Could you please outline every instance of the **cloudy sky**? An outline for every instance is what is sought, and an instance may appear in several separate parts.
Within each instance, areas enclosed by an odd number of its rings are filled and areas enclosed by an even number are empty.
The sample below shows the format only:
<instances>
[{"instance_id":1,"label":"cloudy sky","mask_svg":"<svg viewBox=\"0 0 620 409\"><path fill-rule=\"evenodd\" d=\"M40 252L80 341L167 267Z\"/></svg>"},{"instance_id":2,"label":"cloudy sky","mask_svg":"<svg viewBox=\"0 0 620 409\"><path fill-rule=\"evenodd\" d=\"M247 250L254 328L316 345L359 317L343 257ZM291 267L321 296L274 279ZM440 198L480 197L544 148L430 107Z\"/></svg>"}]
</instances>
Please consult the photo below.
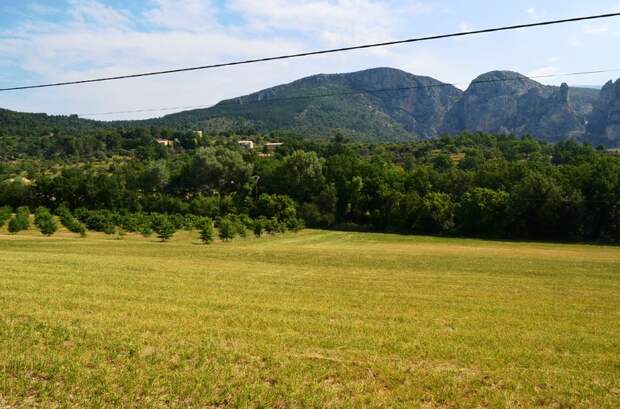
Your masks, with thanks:
<instances>
[{"instance_id":1,"label":"cloudy sky","mask_svg":"<svg viewBox=\"0 0 620 409\"><path fill-rule=\"evenodd\" d=\"M620 0L556 0L534 1L460 0L228 0L0 0L0 88L210 64L238 60L489 27L620 11ZM495 69L509 69L532 75L550 74L603 69L619 69L620 17L607 20L397 46L173 75L83 85L0 93L0 107L22 111L61 114L86 114L152 108L214 104L218 101L318 73L348 72L379 66L388 66L458 84L463 88L479 74ZM563 78L547 78L544 83L567 82L572 85L597 85L620 76L620 70L610 74ZM171 111L94 116L98 119L141 118L162 115Z\"/></svg>"}]
</instances>

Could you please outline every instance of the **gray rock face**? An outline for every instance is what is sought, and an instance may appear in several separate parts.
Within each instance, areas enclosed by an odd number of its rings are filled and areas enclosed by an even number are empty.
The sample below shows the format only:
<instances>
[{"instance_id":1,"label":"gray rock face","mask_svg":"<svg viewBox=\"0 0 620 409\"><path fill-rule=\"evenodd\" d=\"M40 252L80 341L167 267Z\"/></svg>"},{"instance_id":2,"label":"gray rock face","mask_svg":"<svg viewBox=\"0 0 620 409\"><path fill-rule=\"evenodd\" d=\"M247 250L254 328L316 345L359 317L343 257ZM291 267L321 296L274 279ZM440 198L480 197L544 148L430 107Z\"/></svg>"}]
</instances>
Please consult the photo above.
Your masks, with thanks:
<instances>
[{"instance_id":1,"label":"gray rock face","mask_svg":"<svg viewBox=\"0 0 620 409\"><path fill-rule=\"evenodd\" d=\"M504 71L494 71L480 76L473 81L462 97L453 107L446 116L442 131L453 134L464 131L477 131L497 133L509 133L519 135L530 134L549 141L556 141L560 139L581 137L585 131L585 119L571 102L569 86L563 83L560 88L543 85L516 72Z\"/></svg>"},{"instance_id":2,"label":"gray rock face","mask_svg":"<svg viewBox=\"0 0 620 409\"><path fill-rule=\"evenodd\" d=\"M592 113L589 118L587 129L588 138L595 144L601 144L611 146L618 146L620 143L620 78L616 82L610 81L602 88L599 99L595 105Z\"/></svg>"},{"instance_id":3,"label":"gray rock face","mask_svg":"<svg viewBox=\"0 0 620 409\"><path fill-rule=\"evenodd\" d=\"M345 75L343 78L352 89L368 92L373 97L384 112L404 127L408 131L425 138L436 137L445 115L449 110L461 97L462 91L451 85L446 84L429 77L412 75L403 71L387 68L379 68Z\"/></svg>"}]
</instances>

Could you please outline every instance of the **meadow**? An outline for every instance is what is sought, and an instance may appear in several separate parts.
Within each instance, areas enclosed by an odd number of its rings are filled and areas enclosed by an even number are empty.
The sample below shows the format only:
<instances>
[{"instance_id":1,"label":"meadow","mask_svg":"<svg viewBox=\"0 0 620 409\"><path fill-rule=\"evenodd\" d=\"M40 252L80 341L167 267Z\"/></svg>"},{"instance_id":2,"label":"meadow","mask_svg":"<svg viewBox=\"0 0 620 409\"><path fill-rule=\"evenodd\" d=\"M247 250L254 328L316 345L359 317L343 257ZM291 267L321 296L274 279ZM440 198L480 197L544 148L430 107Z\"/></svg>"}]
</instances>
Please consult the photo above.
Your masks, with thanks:
<instances>
[{"instance_id":1,"label":"meadow","mask_svg":"<svg viewBox=\"0 0 620 409\"><path fill-rule=\"evenodd\" d=\"M308 408L355 407L430 408L484 407L620 408L620 248L611 246L508 242L309 230L270 237L201 245L195 233L181 232L168 244L129 234L121 240L93 232L83 239L63 231L48 239L33 231L12 235L0 231L0 408L171 407L225 408L244 407Z\"/></svg>"}]
</instances>

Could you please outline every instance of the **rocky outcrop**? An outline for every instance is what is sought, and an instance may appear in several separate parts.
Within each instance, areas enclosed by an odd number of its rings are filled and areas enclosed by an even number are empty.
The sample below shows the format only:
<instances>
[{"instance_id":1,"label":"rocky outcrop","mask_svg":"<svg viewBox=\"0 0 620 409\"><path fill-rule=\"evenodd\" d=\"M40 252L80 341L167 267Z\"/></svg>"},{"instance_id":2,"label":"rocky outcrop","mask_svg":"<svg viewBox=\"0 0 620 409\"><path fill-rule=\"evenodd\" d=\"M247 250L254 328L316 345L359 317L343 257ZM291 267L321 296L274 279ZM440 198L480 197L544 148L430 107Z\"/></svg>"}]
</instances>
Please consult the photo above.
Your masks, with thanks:
<instances>
[{"instance_id":1,"label":"rocky outcrop","mask_svg":"<svg viewBox=\"0 0 620 409\"><path fill-rule=\"evenodd\" d=\"M403 126L406 130L424 138L429 138L437 136L445 115L461 97L462 91L453 86L425 76L416 76L399 70L388 68L377 68L344 75L343 78L352 89L366 92L374 98L383 111Z\"/></svg>"},{"instance_id":2,"label":"rocky outcrop","mask_svg":"<svg viewBox=\"0 0 620 409\"><path fill-rule=\"evenodd\" d=\"M549 141L556 141L561 139L581 137L585 131L585 119L570 102L570 89L566 83L559 87L545 86L518 73L507 71L494 71L480 76L472 82L462 97L447 114L442 130L452 134L464 131L478 131L496 133L507 133L519 135L530 134Z\"/></svg>"},{"instance_id":3,"label":"rocky outcrop","mask_svg":"<svg viewBox=\"0 0 620 409\"><path fill-rule=\"evenodd\" d=\"M616 146L620 145L620 78L615 82L609 81L601 90L599 99L595 105L593 111L588 120L587 133L587 137L595 144L601 144L607 146Z\"/></svg>"}]
</instances>

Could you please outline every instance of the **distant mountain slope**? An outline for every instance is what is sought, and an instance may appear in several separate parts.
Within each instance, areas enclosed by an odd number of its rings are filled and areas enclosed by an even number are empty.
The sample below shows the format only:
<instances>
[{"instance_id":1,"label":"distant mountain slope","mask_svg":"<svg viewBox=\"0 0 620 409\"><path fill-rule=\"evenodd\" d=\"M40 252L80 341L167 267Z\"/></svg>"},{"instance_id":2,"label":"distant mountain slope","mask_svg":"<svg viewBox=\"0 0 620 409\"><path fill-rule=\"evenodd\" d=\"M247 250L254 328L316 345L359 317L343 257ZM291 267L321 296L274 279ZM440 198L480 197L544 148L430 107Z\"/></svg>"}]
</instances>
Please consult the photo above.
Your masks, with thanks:
<instances>
[{"instance_id":1,"label":"distant mountain slope","mask_svg":"<svg viewBox=\"0 0 620 409\"><path fill-rule=\"evenodd\" d=\"M232 118L236 127L252 126L263 132L278 129L290 129L302 134L323 137L333 136L337 131L357 139L394 140L435 137L445 114L463 93L453 86L428 77L417 76L392 68L377 68L348 74L320 74L268 89L236 99L224 101L211 108L189 111L165 116L156 122L160 124L191 124L197 127L215 130L223 125L230 126L230 121L224 120Z\"/></svg>"},{"instance_id":2,"label":"distant mountain slope","mask_svg":"<svg viewBox=\"0 0 620 409\"><path fill-rule=\"evenodd\" d=\"M21 134L26 133L37 134L43 132L48 132L56 128L68 132L76 132L95 129L105 127L105 123L97 121L79 118L75 115L67 116L60 116L48 115L44 113L25 113L12 111L0 108L0 132Z\"/></svg>"},{"instance_id":3,"label":"distant mountain slope","mask_svg":"<svg viewBox=\"0 0 620 409\"><path fill-rule=\"evenodd\" d=\"M396 141L433 138L444 132L452 134L467 131L480 131L498 133L529 134L543 140L554 142L570 138L608 146L620 146L620 81L607 83L602 89L572 88L564 84L560 87L543 85L518 73L509 71L494 71L480 75L464 92L450 85L429 77L417 76L393 68L376 68L347 74L320 74L222 102L210 108L180 112L153 119L138 121L102 122L80 119L74 116L50 116L43 114L28 114L0 110L0 132L44 132L57 127L69 132L115 126L157 126L181 129L201 129L211 132L247 129L255 129L261 132L289 130L310 138L325 138L340 133L352 139L371 141Z\"/></svg>"},{"instance_id":4,"label":"distant mountain slope","mask_svg":"<svg viewBox=\"0 0 620 409\"><path fill-rule=\"evenodd\" d=\"M600 96L589 119L588 126L588 137L593 143L611 146L620 146L620 78L616 82L610 81L601 89Z\"/></svg>"},{"instance_id":5,"label":"distant mountain slope","mask_svg":"<svg viewBox=\"0 0 620 409\"><path fill-rule=\"evenodd\" d=\"M504 71L494 71L482 75L475 79L460 99L448 113L442 130L448 133L456 133L465 130L497 133L530 134L552 142L568 138L581 138L585 135L586 117L592 110L593 94L580 89L575 100L571 101L572 90L564 83L561 87L545 86L516 72Z\"/></svg>"}]
</instances>

